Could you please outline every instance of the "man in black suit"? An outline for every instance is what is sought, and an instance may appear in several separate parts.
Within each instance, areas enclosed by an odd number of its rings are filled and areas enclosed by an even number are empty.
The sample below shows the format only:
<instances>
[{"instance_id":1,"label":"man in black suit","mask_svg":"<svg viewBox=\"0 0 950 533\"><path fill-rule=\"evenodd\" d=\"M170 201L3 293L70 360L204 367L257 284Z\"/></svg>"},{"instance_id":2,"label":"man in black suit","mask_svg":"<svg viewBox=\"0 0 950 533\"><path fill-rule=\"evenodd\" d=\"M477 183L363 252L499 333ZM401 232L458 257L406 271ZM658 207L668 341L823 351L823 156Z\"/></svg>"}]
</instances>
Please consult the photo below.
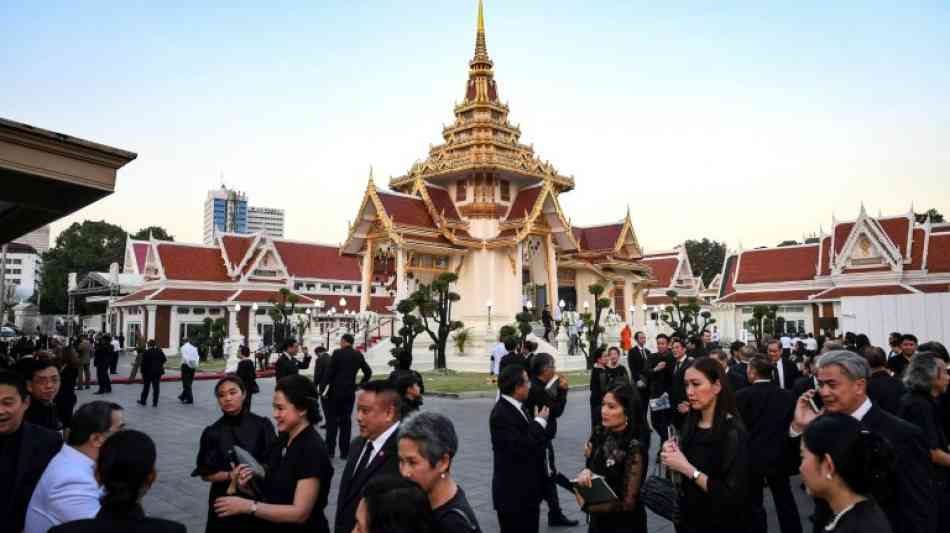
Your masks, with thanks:
<instances>
[{"instance_id":1,"label":"man in black suit","mask_svg":"<svg viewBox=\"0 0 950 533\"><path fill-rule=\"evenodd\" d=\"M362 383L357 405L357 422L359 429L359 436L353 440L341 480L337 503L334 529L335 533L351 533L354 527L356 512L363 489L373 477L383 475L399 475L398 448L398 434L401 399L397 391L389 380L377 380Z\"/></svg>"},{"instance_id":2,"label":"man in black suit","mask_svg":"<svg viewBox=\"0 0 950 533\"><path fill-rule=\"evenodd\" d=\"M634 336L635 345L629 351L627 355L627 366L630 373L631 382L635 385L640 393L641 398L647 398L647 383L644 374L651 352L646 346L646 335L641 331L637 331Z\"/></svg>"},{"instance_id":3,"label":"man in black suit","mask_svg":"<svg viewBox=\"0 0 950 533\"><path fill-rule=\"evenodd\" d=\"M553 318L549 306L545 305L542 312L541 317L542 323L544 328L544 332L543 337L545 341L549 343L551 342L549 337L551 332L553 328Z\"/></svg>"},{"instance_id":4,"label":"man in black suit","mask_svg":"<svg viewBox=\"0 0 950 533\"><path fill-rule=\"evenodd\" d=\"M525 403L526 410L531 413L535 408L548 407L550 411L545 432L547 439L546 451L548 471L545 480L544 499L548 506L548 523L550 527L573 527L578 525L577 521L568 519L562 512L557 491L558 481L573 490L571 485L563 475L559 474L556 466L553 442L557 432L557 418L563 414L567 402L568 382L565 376L557 376L554 358L549 353L539 353L531 358L529 398Z\"/></svg>"},{"instance_id":5,"label":"man in black suit","mask_svg":"<svg viewBox=\"0 0 950 533\"><path fill-rule=\"evenodd\" d=\"M879 503L888 519L893 533L933 533L936 507L929 455L923 434L920 429L874 405L867 395L867 384L870 374L870 368L865 358L847 350L836 350L825 353L819 360L817 369L820 395L824 403L824 411L848 414L859 420L864 428L885 438L894 447L895 463L890 476L894 495ZM799 438L805 427L819 415L811 407L808 400L817 393L810 389L799 398L789 433L794 438ZM814 520L814 533L821 533L834 515L824 500L816 500Z\"/></svg>"},{"instance_id":6,"label":"man in black suit","mask_svg":"<svg viewBox=\"0 0 950 533\"><path fill-rule=\"evenodd\" d=\"M344 334L341 339L341 347L333 352L322 385L322 396L328 398L328 404L326 442L330 457L333 458L339 431L340 457L348 457L351 434L351 420L356 390L356 373L362 369L363 377L360 386L371 380L372 372L362 353L352 348L355 338L350 334Z\"/></svg>"},{"instance_id":7,"label":"man in black suit","mask_svg":"<svg viewBox=\"0 0 950 533\"><path fill-rule=\"evenodd\" d=\"M752 359L756 354L755 350L740 341L735 341L729 346L730 356L726 371L729 380L734 392L736 392L750 385L747 374L748 366L747 361Z\"/></svg>"},{"instance_id":8,"label":"man in black suit","mask_svg":"<svg viewBox=\"0 0 950 533\"><path fill-rule=\"evenodd\" d=\"M290 337L284 341L280 355L275 364L275 380L278 381L285 376L298 374L300 369L308 368L309 364L309 356L305 356L304 361L299 361L295 358L299 351L299 345L297 341L294 337Z\"/></svg>"},{"instance_id":9,"label":"man in black suit","mask_svg":"<svg viewBox=\"0 0 950 533\"><path fill-rule=\"evenodd\" d=\"M798 454L789 445L786 435L793 416L796 400L790 392L779 388L771 379L773 367L765 357L757 357L748 362L748 381L753 383L736 394L737 409L748 432L751 476L749 497L753 508L749 533L765 533L767 529L766 513L763 507L764 488L767 484L771 492L782 533L802 533L801 521L789 481L789 475L797 469Z\"/></svg>"},{"instance_id":10,"label":"man in black suit","mask_svg":"<svg viewBox=\"0 0 950 533\"><path fill-rule=\"evenodd\" d=\"M901 398L905 392L905 388L900 379L893 377L887 367L886 355L880 347L869 347L865 349L864 355L871 368L871 375L868 381L867 394L873 403L891 414L898 416L901 404Z\"/></svg>"},{"instance_id":11,"label":"man in black suit","mask_svg":"<svg viewBox=\"0 0 950 533\"><path fill-rule=\"evenodd\" d=\"M315 348L315 355L313 381L319 386L323 381L328 369L331 358L330 353L322 345ZM320 398L320 405L325 417L328 417L328 399L322 396ZM326 421L325 421L321 428L326 428Z\"/></svg>"},{"instance_id":12,"label":"man in black suit","mask_svg":"<svg viewBox=\"0 0 950 533\"><path fill-rule=\"evenodd\" d=\"M796 365L783 355L783 350L781 341L774 339L768 342L767 351L770 360L774 368L773 375L773 380L784 390L791 390L796 381L802 376Z\"/></svg>"},{"instance_id":13,"label":"man in black suit","mask_svg":"<svg viewBox=\"0 0 950 533\"><path fill-rule=\"evenodd\" d=\"M524 368L517 365L510 365L501 371L498 381L500 396L491 413L489 422L493 453L492 499L498 516L501 533L537 533L539 529L540 502L543 498L546 475L544 460L547 442L546 428L550 412L548 407L540 407L533 413L525 413L523 403L529 399L530 382Z\"/></svg>"},{"instance_id":14,"label":"man in black suit","mask_svg":"<svg viewBox=\"0 0 950 533\"><path fill-rule=\"evenodd\" d=\"M669 337L661 333L656 338L657 352L648 355L647 364L643 371L647 379L649 413L651 425L658 434L662 445L668 437L668 429L672 420L672 412L676 406L669 402L670 389L672 382L672 368L675 363L673 356L669 349ZM661 408L661 402L667 405Z\"/></svg>"},{"instance_id":15,"label":"man in black suit","mask_svg":"<svg viewBox=\"0 0 950 533\"><path fill-rule=\"evenodd\" d=\"M102 336L95 349L93 360L93 366L95 366L97 375L98 390L95 394L102 394L111 393L110 363L112 359L114 351L108 336Z\"/></svg>"},{"instance_id":16,"label":"man in black suit","mask_svg":"<svg viewBox=\"0 0 950 533\"><path fill-rule=\"evenodd\" d=\"M677 338L672 341L672 347L674 359L674 363L671 368L672 380L670 387L670 402L674 409L673 416L673 421L674 427L677 431L681 430L683 424L690 409L689 402L687 401L685 381L685 372L692 364L693 358L688 356L685 342L681 339Z\"/></svg>"},{"instance_id":17,"label":"man in black suit","mask_svg":"<svg viewBox=\"0 0 950 533\"><path fill-rule=\"evenodd\" d=\"M900 353L890 359L887 364L888 367L896 378L901 379L906 367L917 350L918 340L916 336L912 334L902 334L900 341Z\"/></svg>"},{"instance_id":18,"label":"man in black suit","mask_svg":"<svg viewBox=\"0 0 950 533\"><path fill-rule=\"evenodd\" d=\"M157 342L153 339L148 341L148 348L142 356L140 366L143 382L143 387L138 404L145 406L147 401L150 388L152 392L152 403L153 407L157 407L159 401L160 383L161 377L164 373L164 364L168 361L163 351L157 347Z\"/></svg>"},{"instance_id":19,"label":"man in black suit","mask_svg":"<svg viewBox=\"0 0 950 533\"><path fill-rule=\"evenodd\" d=\"M508 353L502 357L499 363L499 375L503 369L512 364L516 364L526 369L527 364L527 360L520 350L520 342L518 338L513 336L504 339L504 346Z\"/></svg>"},{"instance_id":20,"label":"man in black suit","mask_svg":"<svg viewBox=\"0 0 950 533\"><path fill-rule=\"evenodd\" d=\"M62 442L59 434L23 420L30 403L26 384L22 376L9 371L0 371L0 477L3 481L0 485L0 530L18 532L23 530L27 508L37 483L52 458L59 452Z\"/></svg>"}]
</instances>

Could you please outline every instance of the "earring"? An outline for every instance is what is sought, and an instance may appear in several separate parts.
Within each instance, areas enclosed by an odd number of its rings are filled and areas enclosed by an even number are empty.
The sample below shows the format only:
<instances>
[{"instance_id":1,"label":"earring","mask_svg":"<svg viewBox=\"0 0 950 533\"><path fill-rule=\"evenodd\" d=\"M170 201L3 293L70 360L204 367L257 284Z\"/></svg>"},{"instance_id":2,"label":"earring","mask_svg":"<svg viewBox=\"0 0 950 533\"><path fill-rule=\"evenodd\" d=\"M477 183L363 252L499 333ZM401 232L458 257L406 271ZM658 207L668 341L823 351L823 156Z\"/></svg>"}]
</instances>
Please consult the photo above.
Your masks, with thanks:
<instances>
[{"instance_id":1,"label":"earring","mask_svg":"<svg viewBox=\"0 0 950 533\"><path fill-rule=\"evenodd\" d=\"M826 479L830 480L832 479L832 475L830 474L826 474Z\"/></svg>"},{"instance_id":2,"label":"earring","mask_svg":"<svg viewBox=\"0 0 950 533\"><path fill-rule=\"evenodd\" d=\"M441 479L445 479L446 477L445 473L441 473L440 476Z\"/></svg>"}]
</instances>

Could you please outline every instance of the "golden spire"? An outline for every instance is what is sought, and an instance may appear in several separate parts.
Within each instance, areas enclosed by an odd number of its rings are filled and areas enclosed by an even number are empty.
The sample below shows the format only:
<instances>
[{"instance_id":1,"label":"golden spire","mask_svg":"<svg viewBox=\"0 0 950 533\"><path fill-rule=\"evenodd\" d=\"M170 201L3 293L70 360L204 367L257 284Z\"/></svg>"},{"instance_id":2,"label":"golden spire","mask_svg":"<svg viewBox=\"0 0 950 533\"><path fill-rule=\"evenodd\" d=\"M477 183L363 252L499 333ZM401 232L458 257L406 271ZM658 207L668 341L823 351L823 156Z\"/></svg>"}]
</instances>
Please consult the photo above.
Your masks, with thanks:
<instances>
[{"instance_id":1,"label":"golden spire","mask_svg":"<svg viewBox=\"0 0 950 533\"><path fill-rule=\"evenodd\" d=\"M490 61L488 57L485 32L484 16L483 1L479 0L478 5L477 31L475 53L475 60L483 60Z\"/></svg>"}]
</instances>

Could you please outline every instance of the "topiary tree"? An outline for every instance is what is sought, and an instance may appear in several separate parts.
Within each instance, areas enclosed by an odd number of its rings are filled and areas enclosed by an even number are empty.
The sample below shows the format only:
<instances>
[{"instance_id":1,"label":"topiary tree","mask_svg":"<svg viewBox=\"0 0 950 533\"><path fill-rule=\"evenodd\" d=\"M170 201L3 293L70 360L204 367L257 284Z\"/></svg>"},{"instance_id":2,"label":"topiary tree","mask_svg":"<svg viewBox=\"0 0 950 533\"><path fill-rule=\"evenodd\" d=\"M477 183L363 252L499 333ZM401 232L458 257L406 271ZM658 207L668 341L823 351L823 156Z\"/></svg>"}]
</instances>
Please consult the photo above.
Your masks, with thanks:
<instances>
[{"instance_id":1,"label":"topiary tree","mask_svg":"<svg viewBox=\"0 0 950 533\"><path fill-rule=\"evenodd\" d=\"M531 313L523 311L516 315L517 327L517 333L520 337L520 342L523 344L527 337L533 330L531 323L533 317Z\"/></svg>"},{"instance_id":2,"label":"topiary tree","mask_svg":"<svg viewBox=\"0 0 950 533\"><path fill-rule=\"evenodd\" d=\"M665 293L672 300L671 305L667 305L661 314L660 319L682 338L701 334L710 326L715 323L716 319L711 317L711 312L702 309L697 298L691 296L684 304L680 300L678 294L675 290L670 290Z\"/></svg>"},{"instance_id":3,"label":"topiary tree","mask_svg":"<svg viewBox=\"0 0 950 533\"><path fill-rule=\"evenodd\" d=\"M298 296L286 288L280 288L277 298L271 298L269 301L272 305L268 312L274 323L274 341L278 346L286 339L292 335L293 331L292 317L295 313L295 307L299 300Z\"/></svg>"},{"instance_id":4,"label":"topiary tree","mask_svg":"<svg viewBox=\"0 0 950 533\"><path fill-rule=\"evenodd\" d=\"M413 357L412 352L414 343L417 336L425 331L421 320L415 312L418 306L416 301L411 296L401 301L396 305L396 310L401 316L402 325L398 332L399 336L394 338L393 342L396 347L391 352L396 359L407 358L410 365Z\"/></svg>"},{"instance_id":5,"label":"topiary tree","mask_svg":"<svg viewBox=\"0 0 950 533\"><path fill-rule=\"evenodd\" d=\"M446 369L446 358L445 353L450 333L464 327L462 322L452 320L452 304L460 300L460 295L451 290L451 285L459 279L455 273L441 273L430 285L422 285L409 297L415 302L424 330L430 337L434 344L434 369L439 370Z\"/></svg>"},{"instance_id":6,"label":"topiary tree","mask_svg":"<svg viewBox=\"0 0 950 533\"><path fill-rule=\"evenodd\" d=\"M585 354L587 362L587 368L592 370L594 362L591 356L600 345L599 340L601 334L606 330L600 325L604 310L608 309L610 305L610 299L602 296L606 290L604 285L598 282L593 284L588 287L590 294L594 296L595 305L593 313L587 312L580 314L581 318L585 325L586 335L590 349L585 352L583 342L580 347Z\"/></svg>"},{"instance_id":7,"label":"topiary tree","mask_svg":"<svg viewBox=\"0 0 950 533\"><path fill-rule=\"evenodd\" d=\"M753 308L753 318L745 322L746 328L752 332L758 346L761 347L763 339L767 336L773 335L777 316L778 305L755 305Z\"/></svg>"}]
</instances>

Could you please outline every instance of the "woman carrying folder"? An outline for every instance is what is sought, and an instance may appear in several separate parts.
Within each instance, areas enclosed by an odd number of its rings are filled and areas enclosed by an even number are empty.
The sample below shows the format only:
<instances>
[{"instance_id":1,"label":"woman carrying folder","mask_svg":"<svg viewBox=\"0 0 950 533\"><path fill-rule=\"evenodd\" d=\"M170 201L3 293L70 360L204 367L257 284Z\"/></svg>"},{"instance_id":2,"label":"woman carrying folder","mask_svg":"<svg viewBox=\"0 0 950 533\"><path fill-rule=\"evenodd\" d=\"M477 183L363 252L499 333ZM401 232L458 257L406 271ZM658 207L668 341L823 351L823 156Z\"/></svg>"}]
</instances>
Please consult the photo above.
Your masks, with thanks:
<instances>
[{"instance_id":1,"label":"woman carrying folder","mask_svg":"<svg viewBox=\"0 0 950 533\"><path fill-rule=\"evenodd\" d=\"M644 454L638 437L643 429L639 427L639 394L630 384L624 384L610 389L604 396L601 407L601 424L595 428L585 448L586 468L577 475L576 484L582 487L593 487L595 476L601 476L617 498L587 505L579 490L575 490L579 503L590 518L589 533L646 533L646 512L640 497L640 491L644 470Z\"/></svg>"}]
</instances>

